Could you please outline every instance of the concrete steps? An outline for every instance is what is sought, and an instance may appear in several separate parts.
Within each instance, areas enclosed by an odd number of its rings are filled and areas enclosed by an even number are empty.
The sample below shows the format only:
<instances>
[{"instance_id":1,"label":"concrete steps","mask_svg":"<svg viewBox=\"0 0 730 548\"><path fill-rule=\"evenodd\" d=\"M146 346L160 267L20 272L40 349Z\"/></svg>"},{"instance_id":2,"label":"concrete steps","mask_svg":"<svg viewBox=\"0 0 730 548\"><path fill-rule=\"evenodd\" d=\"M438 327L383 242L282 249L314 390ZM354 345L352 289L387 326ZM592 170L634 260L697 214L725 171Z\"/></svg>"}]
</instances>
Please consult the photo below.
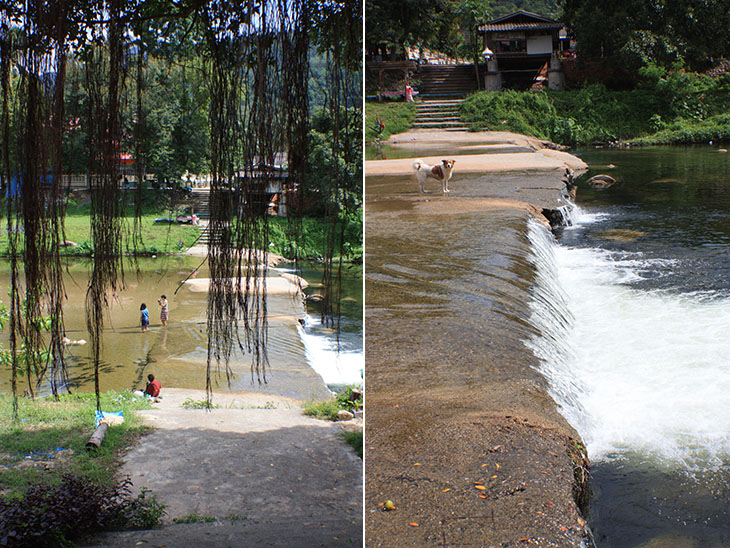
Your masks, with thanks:
<instances>
[{"instance_id":1,"label":"concrete steps","mask_svg":"<svg viewBox=\"0 0 730 548\"><path fill-rule=\"evenodd\" d=\"M426 100L416 104L417 112L416 118L413 127L417 129L425 129L429 128L462 131L469 129L461 121L459 115L459 107L462 101L461 99L455 99L447 100L439 99L437 100Z\"/></svg>"},{"instance_id":2,"label":"concrete steps","mask_svg":"<svg viewBox=\"0 0 730 548\"><path fill-rule=\"evenodd\" d=\"M421 82L419 89L421 96L438 97L463 97L477 90L477 83L473 64L467 65L422 65L417 72L416 76Z\"/></svg>"}]
</instances>

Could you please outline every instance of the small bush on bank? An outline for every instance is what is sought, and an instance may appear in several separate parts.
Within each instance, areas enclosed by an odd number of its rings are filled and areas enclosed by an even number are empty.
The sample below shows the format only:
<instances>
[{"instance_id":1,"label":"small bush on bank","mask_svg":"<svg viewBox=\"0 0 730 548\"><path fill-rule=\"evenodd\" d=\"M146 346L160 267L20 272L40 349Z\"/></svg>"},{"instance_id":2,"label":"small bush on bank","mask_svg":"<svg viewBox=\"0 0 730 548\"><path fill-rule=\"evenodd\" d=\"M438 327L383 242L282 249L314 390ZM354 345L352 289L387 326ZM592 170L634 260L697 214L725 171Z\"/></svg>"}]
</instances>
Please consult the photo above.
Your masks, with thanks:
<instances>
[{"instance_id":1,"label":"small bush on bank","mask_svg":"<svg viewBox=\"0 0 730 548\"><path fill-rule=\"evenodd\" d=\"M509 131L533 136L543 139L549 139L556 115L555 109L545 92L519 92L511 90L505 90L496 92L480 92L469 97L462 103L460 113L462 121L468 123L473 130L488 129L494 131Z\"/></svg>"},{"instance_id":2,"label":"small bush on bank","mask_svg":"<svg viewBox=\"0 0 730 548\"><path fill-rule=\"evenodd\" d=\"M345 440L345 442L349 444L360 458L363 459L363 431L360 430L356 431L347 431L343 432L343 436Z\"/></svg>"},{"instance_id":3,"label":"small bush on bank","mask_svg":"<svg viewBox=\"0 0 730 548\"><path fill-rule=\"evenodd\" d=\"M644 145L654 144L679 145L713 142L717 143L730 142L730 114L721 114L699 122L679 119L646 136L631 140L631 144Z\"/></svg>"},{"instance_id":4,"label":"small bush on bank","mask_svg":"<svg viewBox=\"0 0 730 548\"><path fill-rule=\"evenodd\" d=\"M164 506L157 502L156 498L144 492L134 499L129 496L129 480L110 486L96 485L79 476L65 474L58 485L50 486L42 482L30 485L24 495L16 498L0 497L0 544L9 548L30 546L41 547L69 546L71 540L99 531L123 528L147 528L157 525L164 512Z\"/></svg>"},{"instance_id":5,"label":"small bush on bank","mask_svg":"<svg viewBox=\"0 0 730 548\"><path fill-rule=\"evenodd\" d=\"M334 399L322 402L313 402L306 406L304 412L308 415L327 420L337 420L337 415L340 410L353 412L362 408L362 396L359 387L351 386L339 393ZM357 394L352 392L357 390Z\"/></svg>"}]
</instances>

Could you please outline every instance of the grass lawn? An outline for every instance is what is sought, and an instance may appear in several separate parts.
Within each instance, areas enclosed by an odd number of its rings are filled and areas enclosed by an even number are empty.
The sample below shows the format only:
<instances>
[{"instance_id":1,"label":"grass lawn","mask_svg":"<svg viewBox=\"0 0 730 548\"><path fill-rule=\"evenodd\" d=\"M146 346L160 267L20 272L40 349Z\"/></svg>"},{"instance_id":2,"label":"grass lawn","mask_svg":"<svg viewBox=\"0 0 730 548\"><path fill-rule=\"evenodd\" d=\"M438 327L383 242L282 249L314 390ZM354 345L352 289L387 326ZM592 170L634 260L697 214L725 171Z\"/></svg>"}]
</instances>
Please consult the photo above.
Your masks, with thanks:
<instances>
[{"instance_id":1,"label":"grass lawn","mask_svg":"<svg viewBox=\"0 0 730 548\"><path fill-rule=\"evenodd\" d=\"M14 422L12 416L12 397L7 394L0 395L0 491L7 497L21 497L31 483L57 484L63 474L69 472L82 477L93 483L107 485L113 482L119 452L127 447L140 435L149 431L149 427L142 425L132 410L151 408L145 399L132 397L131 392L109 392L101 396L103 411L124 411L124 424L110 427L100 448L87 451L85 445L95 428L95 413L96 407L94 394L62 394L57 401L52 398L19 398L19 422Z\"/></svg>"},{"instance_id":2,"label":"grass lawn","mask_svg":"<svg viewBox=\"0 0 730 548\"><path fill-rule=\"evenodd\" d=\"M156 218L174 217L175 213L161 207L147 206L141 218L141 228L142 242L136 251L137 255L156 255L181 253L197 243L200 236L200 227L181 224L155 223ZM268 227L270 244L269 251L287 258L293 258L297 249L300 258L306 260L322 260L325 254L327 227L327 222L320 218L301 218L301 231L297 242L293 243L290 237L289 219L278 217L268 217ZM76 247L66 247L61 250L62 255L77 256L88 256L92 254L91 227L88 204L77 207L72 204L67 209L64 226L66 240L76 243ZM345 231L345 242L343 250L343 260L361 261L363 253L362 234L362 215L348 225ZM122 230L128 234L124 241L131 241L131 235L134 225L134 215L128 212L122 221ZM0 230L0 255L8 255L8 237L7 230Z\"/></svg>"},{"instance_id":3,"label":"grass lawn","mask_svg":"<svg viewBox=\"0 0 730 548\"><path fill-rule=\"evenodd\" d=\"M376 118L384 123L385 127L380 135L381 140L387 140L391 135L407 131L412 125L415 120L416 114L416 108L414 103L397 102L395 103L383 103L367 102L365 106L365 141L368 143L375 141L378 134L375 128L375 122Z\"/></svg>"},{"instance_id":4,"label":"grass lawn","mask_svg":"<svg viewBox=\"0 0 730 548\"><path fill-rule=\"evenodd\" d=\"M100 447L87 450L85 444L95 428L96 399L93 394L66 394L57 398L19 398L19 416L17 421L13 419L11 395L0 395L0 520L0 544L10 548L72 546L75 538L86 538L102 530L117 529L148 529L157 526L165 511L154 495L144 489L135 498L128 493L129 482L115 478L120 456L141 434L149 431L149 427L143 426L132 410L150 407L145 399L133 397L130 392L108 392L101 397L103 411L124 411L124 424L110 426Z\"/></svg>"}]
</instances>

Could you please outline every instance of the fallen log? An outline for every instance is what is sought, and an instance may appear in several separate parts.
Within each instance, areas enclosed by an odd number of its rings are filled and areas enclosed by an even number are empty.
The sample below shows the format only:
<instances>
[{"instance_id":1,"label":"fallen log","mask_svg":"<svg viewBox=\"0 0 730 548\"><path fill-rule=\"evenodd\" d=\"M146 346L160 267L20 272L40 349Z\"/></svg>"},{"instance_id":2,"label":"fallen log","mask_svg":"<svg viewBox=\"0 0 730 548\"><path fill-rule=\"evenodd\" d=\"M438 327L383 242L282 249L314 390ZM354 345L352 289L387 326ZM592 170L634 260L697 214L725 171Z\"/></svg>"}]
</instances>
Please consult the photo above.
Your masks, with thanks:
<instances>
[{"instance_id":1,"label":"fallen log","mask_svg":"<svg viewBox=\"0 0 730 548\"><path fill-rule=\"evenodd\" d=\"M87 451L93 448L99 448L104 438L109 426L108 422L101 421L92 435L86 444Z\"/></svg>"}]
</instances>

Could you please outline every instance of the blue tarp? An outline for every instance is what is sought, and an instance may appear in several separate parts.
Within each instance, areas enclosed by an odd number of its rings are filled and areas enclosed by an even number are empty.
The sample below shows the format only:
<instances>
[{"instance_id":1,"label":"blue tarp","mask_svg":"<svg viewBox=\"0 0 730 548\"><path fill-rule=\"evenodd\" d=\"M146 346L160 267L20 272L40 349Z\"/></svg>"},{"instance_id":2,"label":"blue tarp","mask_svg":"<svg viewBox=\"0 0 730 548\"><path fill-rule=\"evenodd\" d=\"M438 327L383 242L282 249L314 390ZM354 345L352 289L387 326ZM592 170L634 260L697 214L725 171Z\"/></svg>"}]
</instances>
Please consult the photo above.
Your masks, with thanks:
<instances>
[{"instance_id":1,"label":"blue tarp","mask_svg":"<svg viewBox=\"0 0 730 548\"><path fill-rule=\"evenodd\" d=\"M101 420L106 417L109 416L119 416L123 417L123 411L111 412L101 412L97 410L96 413L96 419L95 426L98 427Z\"/></svg>"}]
</instances>

